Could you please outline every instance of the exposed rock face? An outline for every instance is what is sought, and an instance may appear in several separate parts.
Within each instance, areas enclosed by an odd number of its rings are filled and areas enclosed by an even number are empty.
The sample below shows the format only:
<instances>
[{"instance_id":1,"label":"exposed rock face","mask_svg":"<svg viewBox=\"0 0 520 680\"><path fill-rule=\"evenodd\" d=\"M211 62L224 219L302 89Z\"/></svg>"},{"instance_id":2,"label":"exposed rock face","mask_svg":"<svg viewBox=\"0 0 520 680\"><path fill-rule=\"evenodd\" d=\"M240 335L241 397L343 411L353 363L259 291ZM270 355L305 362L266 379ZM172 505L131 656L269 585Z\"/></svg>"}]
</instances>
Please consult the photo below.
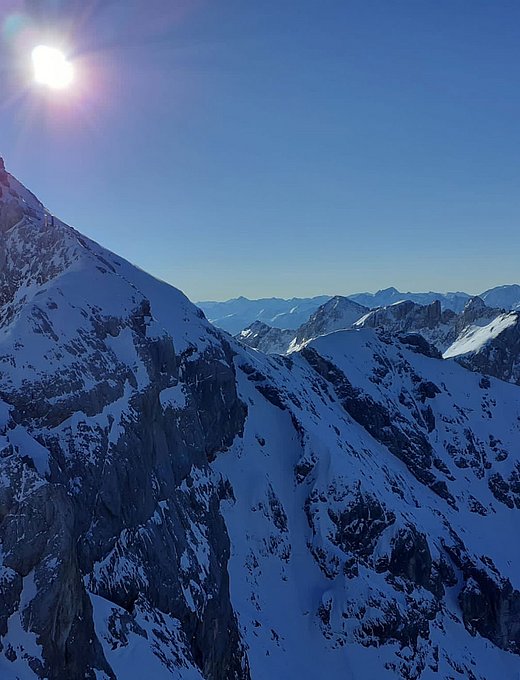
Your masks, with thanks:
<instances>
[{"instance_id":1,"label":"exposed rock face","mask_svg":"<svg viewBox=\"0 0 520 680\"><path fill-rule=\"evenodd\" d=\"M0 380L0 678L8 680L142 680L262 680L288 676L300 679L366 677L402 680L459 677L498 680L519 672L520 549L514 540L520 505L520 403L517 386L481 376L442 358L419 334L362 328L324 335L288 356L265 356L218 332L182 294L106 251L51 216L1 165ZM433 307L425 320L440 315Z\"/></svg>"},{"instance_id":2,"label":"exposed rock face","mask_svg":"<svg viewBox=\"0 0 520 680\"><path fill-rule=\"evenodd\" d=\"M469 299L460 315L458 317L455 324L455 330L458 335L465 330L467 326L483 319L487 323L504 311L502 308L494 308L487 305L482 298L478 296L475 296Z\"/></svg>"},{"instance_id":3,"label":"exposed rock face","mask_svg":"<svg viewBox=\"0 0 520 680\"><path fill-rule=\"evenodd\" d=\"M6 171L3 159L0 156L0 233L4 233L24 218L34 218L41 214L42 208L40 203L33 194L32 194Z\"/></svg>"},{"instance_id":4,"label":"exposed rock face","mask_svg":"<svg viewBox=\"0 0 520 680\"><path fill-rule=\"evenodd\" d=\"M439 348L445 347L456 335L454 326L457 316L454 312L448 309L442 310L440 302L437 300L425 306L411 301L406 300L387 307L377 308L362 318L356 323L357 327L379 328L393 334L420 333L432 344Z\"/></svg>"},{"instance_id":5,"label":"exposed rock face","mask_svg":"<svg viewBox=\"0 0 520 680\"><path fill-rule=\"evenodd\" d=\"M400 341L417 353L419 353L432 358L441 358L442 356L441 352L427 341L423 336L418 333L405 333L396 335Z\"/></svg>"},{"instance_id":6,"label":"exposed rock face","mask_svg":"<svg viewBox=\"0 0 520 680\"><path fill-rule=\"evenodd\" d=\"M272 327L259 321L256 321L236 336L239 341L248 346L268 354L285 354L291 342L294 338L295 332L290 329L281 329Z\"/></svg>"}]
</instances>

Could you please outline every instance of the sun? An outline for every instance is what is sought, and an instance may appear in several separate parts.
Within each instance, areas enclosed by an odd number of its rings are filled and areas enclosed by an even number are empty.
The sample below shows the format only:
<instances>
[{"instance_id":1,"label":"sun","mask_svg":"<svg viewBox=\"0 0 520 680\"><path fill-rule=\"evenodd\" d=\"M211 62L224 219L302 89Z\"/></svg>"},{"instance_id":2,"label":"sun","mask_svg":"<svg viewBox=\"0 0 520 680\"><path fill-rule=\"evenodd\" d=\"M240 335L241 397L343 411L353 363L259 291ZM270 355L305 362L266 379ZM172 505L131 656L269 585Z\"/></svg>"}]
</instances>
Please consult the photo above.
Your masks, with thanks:
<instances>
[{"instance_id":1,"label":"sun","mask_svg":"<svg viewBox=\"0 0 520 680\"><path fill-rule=\"evenodd\" d=\"M62 51L56 48L44 45L39 45L32 50L32 58L35 82L53 89L64 89L70 86L74 79L74 67Z\"/></svg>"}]
</instances>

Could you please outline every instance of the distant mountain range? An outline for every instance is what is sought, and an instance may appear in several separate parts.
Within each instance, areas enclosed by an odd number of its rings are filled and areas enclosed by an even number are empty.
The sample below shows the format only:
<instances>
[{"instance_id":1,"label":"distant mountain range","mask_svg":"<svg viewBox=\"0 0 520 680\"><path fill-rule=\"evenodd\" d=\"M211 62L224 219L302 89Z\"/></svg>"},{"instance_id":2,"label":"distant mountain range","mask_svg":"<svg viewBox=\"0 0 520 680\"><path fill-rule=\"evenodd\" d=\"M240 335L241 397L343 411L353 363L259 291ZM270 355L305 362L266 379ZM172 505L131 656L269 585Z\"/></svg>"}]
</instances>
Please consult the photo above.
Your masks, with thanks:
<instances>
[{"instance_id":1,"label":"distant mountain range","mask_svg":"<svg viewBox=\"0 0 520 680\"><path fill-rule=\"evenodd\" d=\"M415 341L429 346L427 352L433 356L455 359L467 367L520 385L520 312L488 306L480 296L469 298L460 314L442 307L439 300L424 305L408 300L370 310L345 297L336 296L321 306L313 313L308 321L295 330L273 328L262 322L256 321L236 336L243 344L268 354L289 354L301 350L311 341L328 334L343 330L357 330L371 328L383 333L402 338L406 336L415 335L421 339Z\"/></svg>"},{"instance_id":2,"label":"distant mountain range","mask_svg":"<svg viewBox=\"0 0 520 680\"><path fill-rule=\"evenodd\" d=\"M204 312L209 321L218 327L234 335L247 328L257 320L274 328L296 330L310 319L311 315L329 300L339 298L351 300L370 309L388 306L406 300L422 305L427 305L439 300L442 309L460 313L472 295L464 292L402 292L392 287L372 293L365 292L344 296L319 296L308 298L265 298L253 300L244 297L240 297L221 302L211 301L204 301L196 303ZM513 311L520 309L520 284L510 284L489 289L478 296L489 306Z\"/></svg>"},{"instance_id":3,"label":"distant mountain range","mask_svg":"<svg viewBox=\"0 0 520 680\"><path fill-rule=\"evenodd\" d=\"M309 298L294 298L290 299L274 298L265 298L253 300L244 297L240 297L223 302L205 301L196 303L204 312L208 320L218 327L234 335L248 326L255 321L261 321L272 327L288 329L296 329L303 323L307 321L312 313L331 297L326 295Z\"/></svg>"},{"instance_id":4,"label":"distant mountain range","mask_svg":"<svg viewBox=\"0 0 520 680\"><path fill-rule=\"evenodd\" d=\"M431 292L402 292L393 287L385 288L374 293L358 293L347 296L351 299L369 308L374 308L388 306L404 300L408 300L423 305L427 305L435 301L440 301L442 309L450 309L456 312L462 311L467 300L472 296L464 292L452 292L442 293L430 291Z\"/></svg>"}]
</instances>

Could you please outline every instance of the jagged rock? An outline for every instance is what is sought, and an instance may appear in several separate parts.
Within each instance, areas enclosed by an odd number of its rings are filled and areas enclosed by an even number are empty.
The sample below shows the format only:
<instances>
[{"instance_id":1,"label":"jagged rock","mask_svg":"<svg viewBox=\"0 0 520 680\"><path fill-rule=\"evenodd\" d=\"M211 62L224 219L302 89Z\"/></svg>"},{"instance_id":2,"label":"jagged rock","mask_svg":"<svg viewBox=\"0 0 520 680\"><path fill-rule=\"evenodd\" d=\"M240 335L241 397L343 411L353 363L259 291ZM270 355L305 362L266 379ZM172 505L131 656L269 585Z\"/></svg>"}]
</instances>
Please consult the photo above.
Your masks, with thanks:
<instances>
[{"instance_id":1,"label":"jagged rock","mask_svg":"<svg viewBox=\"0 0 520 680\"><path fill-rule=\"evenodd\" d=\"M248 346L263 352L271 354L285 353L294 337L294 331L290 329L286 329L274 328L260 321L256 321L236 335L239 341Z\"/></svg>"},{"instance_id":2,"label":"jagged rock","mask_svg":"<svg viewBox=\"0 0 520 680\"><path fill-rule=\"evenodd\" d=\"M392 543L391 555L388 568L391 574L402 577L421 587L431 589L432 559L426 536L418 531L412 526L407 526L406 528L399 530Z\"/></svg>"},{"instance_id":3,"label":"jagged rock","mask_svg":"<svg viewBox=\"0 0 520 680\"><path fill-rule=\"evenodd\" d=\"M429 343L427 341L423 336L418 333L407 333L398 335L399 340L404 344L410 347L416 352L432 358L441 358L441 354L439 350Z\"/></svg>"}]
</instances>

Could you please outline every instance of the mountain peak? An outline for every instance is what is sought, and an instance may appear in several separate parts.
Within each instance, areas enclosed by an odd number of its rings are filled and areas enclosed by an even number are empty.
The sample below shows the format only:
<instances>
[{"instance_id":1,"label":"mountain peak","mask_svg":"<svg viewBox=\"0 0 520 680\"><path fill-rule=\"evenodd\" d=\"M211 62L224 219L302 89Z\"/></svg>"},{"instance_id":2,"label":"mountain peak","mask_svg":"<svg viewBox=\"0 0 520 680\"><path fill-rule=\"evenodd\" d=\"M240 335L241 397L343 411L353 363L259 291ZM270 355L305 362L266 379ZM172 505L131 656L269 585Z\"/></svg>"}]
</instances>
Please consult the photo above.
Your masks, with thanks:
<instances>
[{"instance_id":1,"label":"mountain peak","mask_svg":"<svg viewBox=\"0 0 520 680\"><path fill-rule=\"evenodd\" d=\"M477 295L470 298L467 302L464 308L464 312L471 310L481 310L487 308L487 306L483 299Z\"/></svg>"},{"instance_id":2,"label":"mountain peak","mask_svg":"<svg viewBox=\"0 0 520 680\"><path fill-rule=\"evenodd\" d=\"M376 295L385 294L394 294L401 295L401 292L393 286L387 288L378 290L376 294Z\"/></svg>"}]
</instances>

